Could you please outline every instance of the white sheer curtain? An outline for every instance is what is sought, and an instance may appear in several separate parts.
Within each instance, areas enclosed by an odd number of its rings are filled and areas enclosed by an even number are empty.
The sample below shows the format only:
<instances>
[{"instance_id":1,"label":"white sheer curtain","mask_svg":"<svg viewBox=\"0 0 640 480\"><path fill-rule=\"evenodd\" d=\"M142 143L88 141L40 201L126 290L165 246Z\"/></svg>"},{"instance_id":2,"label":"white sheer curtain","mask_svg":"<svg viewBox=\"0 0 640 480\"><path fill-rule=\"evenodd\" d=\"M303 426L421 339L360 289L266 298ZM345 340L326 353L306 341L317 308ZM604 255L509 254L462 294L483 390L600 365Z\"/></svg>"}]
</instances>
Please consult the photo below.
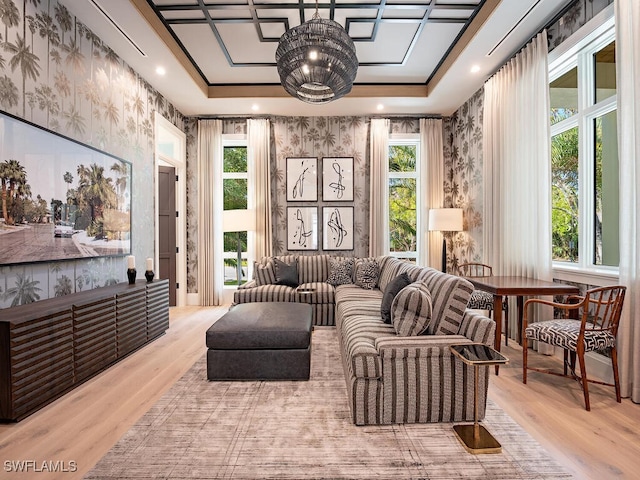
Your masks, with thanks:
<instances>
[{"instance_id":1,"label":"white sheer curtain","mask_svg":"<svg viewBox=\"0 0 640 480\"><path fill-rule=\"evenodd\" d=\"M222 206L222 180L214 172L222 172L222 120L198 120L198 289L201 306L207 306L220 305L223 300L224 275L222 266L223 260L222 223L221 206L216 210L216 205Z\"/></svg>"},{"instance_id":2,"label":"white sheer curtain","mask_svg":"<svg viewBox=\"0 0 640 480\"><path fill-rule=\"evenodd\" d=\"M487 258L496 275L516 275L548 280L552 280L551 237L551 187L549 101L546 31L543 31L485 84L483 129L484 193L484 215L483 244L487 252ZM512 334L517 330L517 322L509 322L513 325Z\"/></svg>"},{"instance_id":3,"label":"white sheer curtain","mask_svg":"<svg viewBox=\"0 0 640 480\"><path fill-rule=\"evenodd\" d=\"M247 123L248 145L248 157L253 161L254 179L254 200L253 205L256 215L256 224L254 252L255 258L259 259L264 256L270 256L272 252L272 232L270 174L270 123L268 119L248 119Z\"/></svg>"},{"instance_id":4,"label":"white sheer curtain","mask_svg":"<svg viewBox=\"0 0 640 480\"><path fill-rule=\"evenodd\" d=\"M424 221L422 227L424 231L418 234L420 241L418 248L419 254L419 264L423 266L429 266L437 269L441 269L442 247L442 233L438 231L428 232L427 213L431 208L443 208L444 194L444 172L443 135L442 119L422 119L420 121L420 135L422 163L420 173L420 184L422 188L421 194L424 201L423 216Z\"/></svg>"},{"instance_id":5,"label":"white sheer curtain","mask_svg":"<svg viewBox=\"0 0 640 480\"><path fill-rule=\"evenodd\" d=\"M387 173L389 148L389 119L372 119L370 126L370 209L369 232L369 256L378 256L387 254L389 250L389 239L385 220L388 209L388 177Z\"/></svg>"},{"instance_id":6,"label":"white sheer curtain","mask_svg":"<svg viewBox=\"0 0 640 480\"><path fill-rule=\"evenodd\" d=\"M620 212L619 216L620 232L620 283L628 287L618 336L619 362L622 397L631 397L635 403L640 403L640 317L637 312L640 307L640 259L638 242L640 238L640 170L639 165L640 153L640 81L640 3L636 0L615 0L616 44L617 104L620 187Z\"/></svg>"},{"instance_id":7,"label":"white sheer curtain","mask_svg":"<svg viewBox=\"0 0 640 480\"><path fill-rule=\"evenodd\" d=\"M496 275L523 275L547 280L551 280L551 233L550 229L551 195L549 105L546 31L539 35L485 84L483 132L484 190L484 244L488 251L488 258Z\"/></svg>"}]
</instances>

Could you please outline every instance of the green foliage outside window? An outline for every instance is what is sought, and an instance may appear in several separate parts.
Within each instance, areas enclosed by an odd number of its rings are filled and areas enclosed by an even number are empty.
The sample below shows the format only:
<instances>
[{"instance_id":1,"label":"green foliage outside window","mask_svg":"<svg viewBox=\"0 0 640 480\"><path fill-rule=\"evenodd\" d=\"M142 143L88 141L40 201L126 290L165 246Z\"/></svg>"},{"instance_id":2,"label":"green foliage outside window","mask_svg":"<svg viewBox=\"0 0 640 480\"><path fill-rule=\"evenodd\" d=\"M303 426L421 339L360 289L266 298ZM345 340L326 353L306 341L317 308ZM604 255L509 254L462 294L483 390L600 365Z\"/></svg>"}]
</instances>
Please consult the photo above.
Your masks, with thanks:
<instances>
[{"instance_id":1,"label":"green foliage outside window","mask_svg":"<svg viewBox=\"0 0 640 480\"><path fill-rule=\"evenodd\" d=\"M223 181L223 194L224 210L237 209L247 209L247 178L228 178ZM223 173L247 173L247 147L225 147L223 159Z\"/></svg>"},{"instance_id":2,"label":"green foliage outside window","mask_svg":"<svg viewBox=\"0 0 640 480\"><path fill-rule=\"evenodd\" d=\"M552 244L554 260L576 262L578 261L578 214L579 210L578 197L578 128L574 128L553 137L551 147L552 175Z\"/></svg>"},{"instance_id":3,"label":"green foliage outside window","mask_svg":"<svg viewBox=\"0 0 640 480\"><path fill-rule=\"evenodd\" d=\"M394 173L416 173L416 145L391 145L389 151L389 170L390 174L389 185L389 239L391 252L417 252L417 212L416 208L417 202L416 192L417 186L415 178L394 178Z\"/></svg>"}]
</instances>

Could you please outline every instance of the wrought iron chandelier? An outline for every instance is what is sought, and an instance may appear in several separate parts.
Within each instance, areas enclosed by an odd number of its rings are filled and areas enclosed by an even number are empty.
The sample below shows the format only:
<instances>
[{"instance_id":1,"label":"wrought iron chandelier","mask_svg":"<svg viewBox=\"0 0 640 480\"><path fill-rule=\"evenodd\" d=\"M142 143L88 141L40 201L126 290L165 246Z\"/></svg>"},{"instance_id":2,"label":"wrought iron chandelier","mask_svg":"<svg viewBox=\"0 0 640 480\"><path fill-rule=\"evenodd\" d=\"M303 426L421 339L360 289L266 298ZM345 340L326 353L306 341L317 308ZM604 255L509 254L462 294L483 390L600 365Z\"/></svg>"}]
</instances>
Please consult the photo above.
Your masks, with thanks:
<instances>
[{"instance_id":1,"label":"wrought iron chandelier","mask_svg":"<svg viewBox=\"0 0 640 480\"><path fill-rule=\"evenodd\" d=\"M318 4L316 0L316 11L310 20L285 32L281 37L276 52L277 69L282 86L292 96L310 104L324 104L342 97L350 92L357 73L358 61L354 43L342 26L333 20L321 18L318 13Z\"/></svg>"}]
</instances>

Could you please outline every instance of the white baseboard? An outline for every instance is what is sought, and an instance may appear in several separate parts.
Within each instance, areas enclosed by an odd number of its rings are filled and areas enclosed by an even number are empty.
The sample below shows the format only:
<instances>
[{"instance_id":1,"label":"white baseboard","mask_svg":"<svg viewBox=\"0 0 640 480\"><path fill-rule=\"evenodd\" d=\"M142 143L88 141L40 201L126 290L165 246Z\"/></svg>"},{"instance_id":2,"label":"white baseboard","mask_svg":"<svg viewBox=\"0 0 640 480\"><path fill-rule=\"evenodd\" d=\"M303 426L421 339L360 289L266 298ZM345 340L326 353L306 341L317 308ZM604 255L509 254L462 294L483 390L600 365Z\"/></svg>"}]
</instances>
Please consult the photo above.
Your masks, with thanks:
<instances>
[{"instance_id":1,"label":"white baseboard","mask_svg":"<svg viewBox=\"0 0 640 480\"><path fill-rule=\"evenodd\" d=\"M607 383L614 383L611 359L602 355L592 352L586 354L585 359L587 372L590 378L596 378Z\"/></svg>"},{"instance_id":2,"label":"white baseboard","mask_svg":"<svg viewBox=\"0 0 640 480\"><path fill-rule=\"evenodd\" d=\"M602 381L608 383L613 383L613 372L611 364L611 360L607 357L594 352L588 352L585 356L586 370L590 378ZM563 349L556 347L554 355L558 357L563 362Z\"/></svg>"},{"instance_id":3,"label":"white baseboard","mask_svg":"<svg viewBox=\"0 0 640 480\"><path fill-rule=\"evenodd\" d=\"M200 305L199 294L197 293L188 293L187 296L187 305L190 306L196 306Z\"/></svg>"},{"instance_id":4,"label":"white baseboard","mask_svg":"<svg viewBox=\"0 0 640 480\"><path fill-rule=\"evenodd\" d=\"M225 289L223 292L223 301L222 305L231 305L233 302L233 296L235 289ZM199 293L187 293L187 306L199 306L200 304Z\"/></svg>"}]
</instances>

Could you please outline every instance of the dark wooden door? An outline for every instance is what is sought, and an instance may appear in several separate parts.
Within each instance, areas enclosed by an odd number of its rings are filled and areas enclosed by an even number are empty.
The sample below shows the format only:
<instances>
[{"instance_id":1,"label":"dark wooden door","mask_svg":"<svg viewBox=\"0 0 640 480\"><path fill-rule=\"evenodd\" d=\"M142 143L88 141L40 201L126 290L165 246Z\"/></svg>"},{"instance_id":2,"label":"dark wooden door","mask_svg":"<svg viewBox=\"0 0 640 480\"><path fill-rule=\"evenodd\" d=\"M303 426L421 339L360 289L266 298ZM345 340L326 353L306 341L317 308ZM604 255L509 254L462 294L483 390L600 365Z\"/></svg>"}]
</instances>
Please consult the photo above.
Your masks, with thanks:
<instances>
[{"instance_id":1,"label":"dark wooden door","mask_svg":"<svg viewBox=\"0 0 640 480\"><path fill-rule=\"evenodd\" d=\"M171 167L159 166L158 178L159 196L158 200L159 244L159 266L158 279L169 279L169 306L176 306L177 289L176 260L177 253L176 232L176 216L175 197L176 181L175 168Z\"/></svg>"}]
</instances>

